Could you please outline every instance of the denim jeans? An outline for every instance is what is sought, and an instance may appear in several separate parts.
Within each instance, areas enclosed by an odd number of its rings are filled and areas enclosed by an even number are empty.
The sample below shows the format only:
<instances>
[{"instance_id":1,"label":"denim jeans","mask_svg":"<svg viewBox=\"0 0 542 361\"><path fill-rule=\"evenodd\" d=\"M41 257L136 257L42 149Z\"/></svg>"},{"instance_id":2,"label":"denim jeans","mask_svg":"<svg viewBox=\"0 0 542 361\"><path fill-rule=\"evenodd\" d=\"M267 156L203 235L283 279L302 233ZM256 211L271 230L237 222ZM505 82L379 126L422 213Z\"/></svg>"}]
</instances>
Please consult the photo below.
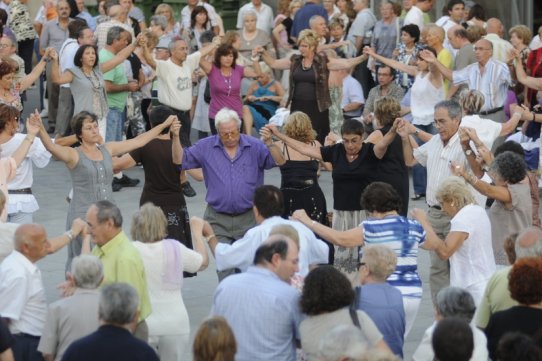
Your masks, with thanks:
<instances>
[{"instance_id":1,"label":"denim jeans","mask_svg":"<svg viewBox=\"0 0 542 361\"><path fill-rule=\"evenodd\" d=\"M125 120L125 114L124 110L118 110L110 107L107 116L106 137L105 142L116 141L122 141L123 137L124 124Z\"/></svg>"},{"instance_id":2,"label":"denim jeans","mask_svg":"<svg viewBox=\"0 0 542 361\"><path fill-rule=\"evenodd\" d=\"M421 194L425 195L426 191L427 183L427 174L426 167L419 164L416 164L412 169L413 184L414 194ZM428 133L435 134L436 130L432 124L427 125L414 125L419 129ZM423 144L423 143L419 138L415 138L419 146Z\"/></svg>"}]
</instances>

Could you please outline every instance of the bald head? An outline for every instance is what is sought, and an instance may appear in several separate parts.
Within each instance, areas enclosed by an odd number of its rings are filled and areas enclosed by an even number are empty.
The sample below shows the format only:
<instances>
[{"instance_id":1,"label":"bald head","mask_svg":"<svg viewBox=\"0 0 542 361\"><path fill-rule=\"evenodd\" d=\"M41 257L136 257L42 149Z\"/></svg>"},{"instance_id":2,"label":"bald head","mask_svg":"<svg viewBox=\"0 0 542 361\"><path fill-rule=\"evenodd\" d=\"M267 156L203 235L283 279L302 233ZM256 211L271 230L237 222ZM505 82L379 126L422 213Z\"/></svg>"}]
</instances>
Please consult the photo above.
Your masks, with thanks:
<instances>
[{"instance_id":1,"label":"bald head","mask_svg":"<svg viewBox=\"0 0 542 361\"><path fill-rule=\"evenodd\" d=\"M519 235L516 241L515 248L516 255L517 259L529 257L542 257L542 230L537 227L528 227Z\"/></svg>"},{"instance_id":2,"label":"bald head","mask_svg":"<svg viewBox=\"0 0 542 361\"><path fill-rule=\"evenodd\" d=\"M467 32L465 28L463 26L459 25L453 25L447 32L447 37L450 43L454 49L459 49L466 44L470 43L468 39Z\"/></svg>"},{"instance_id":3,"label":"bald head","mask_svg":"<svg viewBox=\"0 0 542 361\"><path fill-rule=\"evenodd\" d=\"M495 18L491 18L487 21L487 25L486 30L488 34L497 34L499 37L503 37L504 33L504 27L502 23L499 19Z\"/></svg>"},{"instance_id":4,"label":"bald head","mask_svg":"<svg viewBox=\"0 0 542 361\"><path fill-rule=\"evenodd\" d=\"M15 240L14 245L16 250L28 258L33 263L44 257L47 253L49 249L49 243L47 239L46 229L42 226L37 224L23 224L16 229L15 236Z\"/></svg>"},{"instance_id":5,"label":"bald head","mask_svg":"<svg viewBox=\"0 0 542 361\"><path fill-rule=\"evenodd\" d=\"M110 16L112 18L116 18L120 16L122 12L123 8L119 5L114 5L108 8L108 16Z\"/></svg>"}]
</instances>

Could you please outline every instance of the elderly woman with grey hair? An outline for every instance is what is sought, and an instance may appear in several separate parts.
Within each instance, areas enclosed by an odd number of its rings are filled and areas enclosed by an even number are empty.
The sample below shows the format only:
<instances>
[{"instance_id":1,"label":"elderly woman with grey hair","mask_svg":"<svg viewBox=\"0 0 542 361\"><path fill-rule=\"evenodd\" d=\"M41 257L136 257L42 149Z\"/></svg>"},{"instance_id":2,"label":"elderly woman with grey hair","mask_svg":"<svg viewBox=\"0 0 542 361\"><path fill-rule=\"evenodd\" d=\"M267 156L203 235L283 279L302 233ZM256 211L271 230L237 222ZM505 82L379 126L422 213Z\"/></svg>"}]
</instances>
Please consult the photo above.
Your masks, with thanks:
<instances>
[{"instance_id":1,"label":"elderly woman with grey hair","mask_svg":"<svg viewBox=\"0 0 542 361\"><path fill-rule=\"evenodd\" d=\"M208 264L208 257L202 235L211 236L213 232L209 224L196 217L191 218L192 239L195 251L191 250L176 240L170 239L164 239L167 234L167 220L162 210L151 203L147 203L141 207L139 211L134 214L131 229L131 237L135 240L134 245L139 252L143 261L150 299L152 307L152 313L146 320L149 331L149 343L156 348L161 359L166 360L180 361L188 344L190 333L190 325L187 312L182 299L181 290L183 282L183 271L194 273L205 269Z\"/></svg>"},{"instance_id":2,"label":"elderly woman with grey hair","mask_svg":"<svg viewBox=\"0 0 542 361\"><path fill-rule=\"evenodd\" d=\"M519 232L532 225L532 201L529 180L527 174L527 167L523 158L512 151L505 151L499 154L499 148L495 151L497 155L489 166L488 172L493 181L494 185L479 179L465 170L459 165L454 165L453 169L456 175L463 177L475 190L486 196L495 200L490 209L489 215L491 222L491 232L495 262L499 265L507 265L508 261L504 249L504 240L510 233Z\"/></svg>"},{"instance_id":3,"label":"elderly woman with grey hair","mask_svg":"<svg viewBox=\"0 0 542 361\"><path fill-rule=\"evenodd\" d=\"M403 303L402 293L395 287L386 282L389 276L395 271L397 263L397 257L394 252L390 247L383 245L369 245L364 247L362 257L360 261L359 272L361 287L357 288L357 300L356 307L368 314L383 335L385 341L393 352L395 354L403 358L403 349L405 330L405 313Z\"/></svg>"},{"instance_id":4,"label":"elderly woman with grey hair","mask_svg":"<svg viewBox=\"0 0 542 361\"><path fill-rule=\"evenodd\" d=\"M251 58L252 51L255 47L260 46L266 49L270 48L272 44L271 41L270 34L256 27L258 15L254 10L243 11L243 26L238 32L240 36L240 47L238 50L240 54L248 58Z\"/></svg>"},{"instance_id":5,"label":"elderly woman with grey hair","mask_svg":"<svg viewBox=\"0 0 542 361\"><path fill-rule=\"evenodd\" d=\"M439 238L428 220L425 212L416 208L412 212L413 217L420 222L426 231L428 243L441 259L450 261L450 285L463 288L469 291L474 299L476 305L480 304L488 280L496 270L492 246L491 229L490 221L484 208L476 204L475 199L469 188L460 177L448 177L439 187L436 196L444 212L451 217L451 228L444 241Z\"/></svg>"},{"instance_id":6,"label":"elderly woman with grey hair","mask_svg":"<svg viewBox=\"0 0 542 361\"><path fill-rule=\"evenodd\" d=\"M432 361L434 358L434 352L432 346L432 335L437 325L441 320L452 317L462 319L470 323L474 315L476 307L474 303L474 300L469 292L459 287L448 287L439 291L436 297L435 308L435 321L425 332L421 342L413 355L412 360L417 361ZM488 361L487 339L482 331L471 325L474 337L474 348L471 361Z\"/></svg>"}]
</instances>

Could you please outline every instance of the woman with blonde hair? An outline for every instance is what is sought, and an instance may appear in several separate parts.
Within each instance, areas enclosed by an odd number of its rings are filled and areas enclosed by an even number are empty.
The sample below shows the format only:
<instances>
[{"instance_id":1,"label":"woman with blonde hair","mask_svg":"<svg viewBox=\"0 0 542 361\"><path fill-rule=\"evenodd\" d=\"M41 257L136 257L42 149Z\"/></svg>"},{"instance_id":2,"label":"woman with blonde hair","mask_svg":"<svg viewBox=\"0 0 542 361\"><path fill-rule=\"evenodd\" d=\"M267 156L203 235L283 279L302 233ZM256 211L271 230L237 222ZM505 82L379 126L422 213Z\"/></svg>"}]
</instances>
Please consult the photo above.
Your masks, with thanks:
<instances>
[{"instance_id":1,"label":"woman with blonde hair","mask_svg":"<svg viewBox=\"0 0 542 361\"><path fill-rule=\"evenodd\" d=\"M331 102L328 80L330 70L348 69L362 62L367 56L362 56L350 59L330 58L323 52L318 52L317 48L321 39L314 31L306 29L300 33L297 42L300 54L294 54L289 58L275 59L260 47L255 50L262 54L263 60L273 69L285 70L290 69L289 96L287 106L291 104L290 111L301 111L307 114L311 120L312 126L317 134L317 140L322 143L330 131L329 114L329 109Z\"/></svg>"},{"instance_id":2,"label":"woman with blonde hair","mask_svg":"<svg viewBox=\"0 0 542 361\"><path fill-rule=\"evenodd\" d=\"M470 292L474 299L476 305L480 304L487 282L496 269L493 253L491 233L491 223L485 209L475 203L475 199L466 183L461 178L453 176L445 180L438 189L437 196L443 211L451 217L451 228L445 240L441 240L436 234L427 218L426 212L417 208L412 211L413 217L421 224L426 232L428 242L430 249L434 250L441 259L450 261L450 286L463 288Z\"/></svg>"},{"instance_id":3,"label":"woman with blonde hair","mask_svg":"<svg viewBox=\"0 0 542 361\"><path fill-rule=\"evenodd\" d=\"M188 345L190 334L190 324L187 311L184 305L181 293L183 281L183 271L194 273L205 269L208 264L208 257L203 236L212 236L213 232L209 224L201 219L194 217L190 220L193 237L194 251L188 248L176 240L172 239L165 239L167 232L167 220L162 210L151 203L146 203L133 215L131 231L134 246L140 254L144 265L149 295L153 312L146 320L149 332L149 343L156 348L161 360L182 360L184 351Z\"/></svg>"},{"instance_id":4,"label":"woman with blonde hair","mask_svg":"<svg viewBox=\"0 0 542 361\"><path fill-rule=\"evenodd\" d=\"M234 334L227 322L222 316L214 316L204 321L200 326L195 336L193 347L193 361L234 361L237 350L237 346Z\"/></svg>"},{"instance_id":5,"label":"woman with blonde hair","mask_svg":"<svg viewBox=\"0 0 542 361\"><path fill-rule=\"evenodd\" d=\"M262 140L267 144L273 144L281 149L285 162L280 168L281 174L281 188L284 198L284 217L290 217L296 209L304 209L311 219L323 224L327 224L327 209L325 197L318 183L318 175L320 164L319 160L306 155L289 146L285 142L279 141L272 143L271 133L267 128L262 129ZM306 113L299 112L294 112L289 115L283 128L284 134L289 137L305 144L312 149L319 152L321 145L316 139L316 134L312 127L311 122Z\"/></svg>"},{"instance_id":6,"label":"woman with blonde hair","mask_svg":"<svg viewBox=\"0 0 542 361\"><path fill-rule=\"evenodd\" d=\"M168 37L173 39L177 36L180 36L181 25L175 21L173 14L173 10L170 4L162 3L157 6L155 10L154 15L160 15L166 17L168 24L165 30L165 34L164 35Z\"/></svg>"}]
</instances>

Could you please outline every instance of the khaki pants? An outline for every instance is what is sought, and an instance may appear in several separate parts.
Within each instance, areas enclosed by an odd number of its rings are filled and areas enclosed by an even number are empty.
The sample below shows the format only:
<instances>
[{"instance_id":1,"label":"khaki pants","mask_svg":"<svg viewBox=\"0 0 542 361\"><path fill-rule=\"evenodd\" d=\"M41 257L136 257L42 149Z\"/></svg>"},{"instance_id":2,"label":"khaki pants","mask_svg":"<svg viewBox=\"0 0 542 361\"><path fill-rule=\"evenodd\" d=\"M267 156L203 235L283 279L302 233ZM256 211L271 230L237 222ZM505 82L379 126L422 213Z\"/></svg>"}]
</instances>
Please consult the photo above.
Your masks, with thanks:
<instances>
[{"instance_id":1,"label":"khaki pants","mask_svg":"<svg viewBox=\"0 0 542 361\"><path fill-rule=\"evenodd\" d=\"M449 286L450 280L450 265L448 260L442 260L434 251L430 251L430 287L433 304L435 304L437 293L442 289ZM443 240L446 238L450 230L450 217L441 210L434 208L429 208L427 215L430 223L437 236Z\"/></svg>"}]
</instances>

